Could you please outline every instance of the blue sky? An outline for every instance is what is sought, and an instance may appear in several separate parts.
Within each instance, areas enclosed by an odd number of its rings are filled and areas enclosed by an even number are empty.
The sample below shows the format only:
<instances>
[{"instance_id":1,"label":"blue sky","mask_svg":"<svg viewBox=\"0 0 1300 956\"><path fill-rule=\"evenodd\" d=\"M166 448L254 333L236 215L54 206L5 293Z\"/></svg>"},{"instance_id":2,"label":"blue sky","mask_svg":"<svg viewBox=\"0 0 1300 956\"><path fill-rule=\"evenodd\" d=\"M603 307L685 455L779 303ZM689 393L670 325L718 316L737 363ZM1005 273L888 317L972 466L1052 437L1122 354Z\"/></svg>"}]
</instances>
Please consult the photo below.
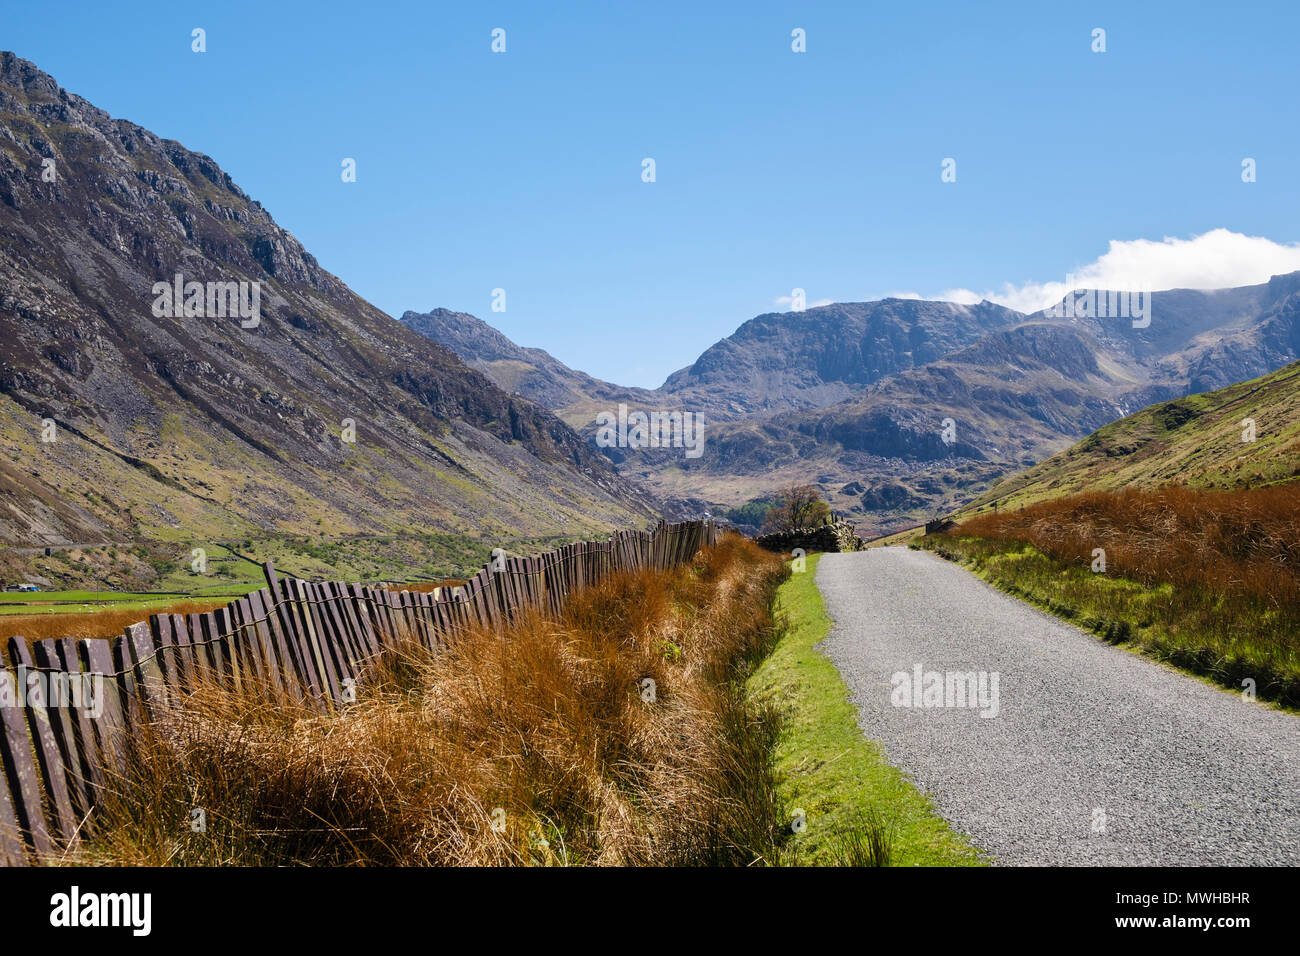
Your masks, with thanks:
<instances>
[{"instance_id":1,"label":"blue sky","mask_svg":"<svg viewBox=\"0 0 1300 956\"><path fill-rule=\"evenodd\" d=\"M571 365L624 384L653 386L752 315L786 309L780 299L803 287L809 301L856 301L894 293L1008 290L1088 272L1116 241L1186 239L1218 229L1271 240L1269 247L1187 244L1155 251L1178 262L1151 279L1202 275L1228 258L1225 275L1247 281L1292 258L1300 235L1300 131L1295 103L1300 84L1300 5L1292 3L722 4L354 3L63 3L54 9L0 0L0 48L17 52L102 108L213 157L326 267L389 314L442 306L478 314L522 344L544 347ZM1120 245L1113 253L1141 273L1144 245ZM206 29L207 53L190 52L194 27ZM506 29L506 53L491 53L491 30ZM957 182L941 183L941 161L956 159ZM357 182L340 181L344 157L357 160ZM1257 160L1257 182L1241 182L1244 157ZM490 311L492 289L506 289L506 312ZM790 50L794 28L806 30L807 53ZM1106 29L1106 53L1092 52L1094 27ZM641 181L645 156L656 160L656 182Z\"/></svg>"}]
</instances>

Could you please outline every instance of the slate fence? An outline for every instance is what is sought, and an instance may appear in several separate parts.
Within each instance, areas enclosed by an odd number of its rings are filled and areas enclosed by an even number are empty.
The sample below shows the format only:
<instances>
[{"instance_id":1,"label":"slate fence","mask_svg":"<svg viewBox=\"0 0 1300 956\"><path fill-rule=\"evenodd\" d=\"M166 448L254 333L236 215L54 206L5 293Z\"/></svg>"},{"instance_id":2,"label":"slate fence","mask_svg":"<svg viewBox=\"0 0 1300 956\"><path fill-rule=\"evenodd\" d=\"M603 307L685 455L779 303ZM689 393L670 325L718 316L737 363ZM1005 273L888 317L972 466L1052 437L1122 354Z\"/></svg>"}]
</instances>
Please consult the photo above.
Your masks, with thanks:
<instances>
[{"instance_id":1,"label":"slate fence","mask_svg":"<svg viewBox=\"0 0 1300 956\"><path fill-rule=\"evenodd\" d=\"M326 714L354 699L370 661L408 634L429 649L440 650L470 626L501 627L526 608L558 614L572 594L614 572L644 568L665 569L684 563L720 538L719 526L711 520L660 524L651 531L621 531L604 541L576 542L534 557L508 557L486 564L464 585L426 593L342 583L315 583L279 576L270 561L263 565L268 586L205 614L156 614L111 639L50 639L32 642L17 636L8 641L9 664L0 674L0 866L18 866L57 858L94 828L93 808L106 788L125 780L129 743L134 730L177 710L188 691L209 680L234 691L253 685ZM95 689L93 710L76 696L76 687Z\"/></svg>"}]
</instances>

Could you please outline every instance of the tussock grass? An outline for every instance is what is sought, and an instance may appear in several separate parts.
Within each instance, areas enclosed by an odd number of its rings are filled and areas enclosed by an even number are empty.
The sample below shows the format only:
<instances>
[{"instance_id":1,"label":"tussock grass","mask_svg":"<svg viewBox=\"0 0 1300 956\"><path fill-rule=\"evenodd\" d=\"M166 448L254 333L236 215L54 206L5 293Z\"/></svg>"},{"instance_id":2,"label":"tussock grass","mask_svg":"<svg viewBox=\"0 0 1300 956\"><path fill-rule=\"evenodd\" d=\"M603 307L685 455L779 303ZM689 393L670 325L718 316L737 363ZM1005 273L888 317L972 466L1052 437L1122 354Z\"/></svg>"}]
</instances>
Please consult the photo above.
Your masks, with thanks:
<instances>
[{"instance_id":1,"label":"tussock grass","mask_svg":"<svg viewBox=\"0 0 1300 956\"><path fill-rule=\"evenodd\" d=\"M1091 629L1113 642L1129 642L1153 655L1240 690L1242 680L1254 679L1258 696L1300 707L1300 484L1235 491L1217 491L1176 488L1080 494L1031 505L1017 511L980 514L941 534L928 536L915 545L968 564L990 582ZM1094 548L1105 550L1105 573L1093 573Z\"/></svg>"},{"instance_id":2,"label":"tussock grass","mask_svg":"<svg viewBox=\"0 0 1300 956\"><path fill-rule=\"evenodd\" d=\"M730 535L686 566L669 571L619 574L575 596L559 620L531 613L504 630L467 632L437 655L406 639L374 666L351 706L327 717L275 702L261 690L239 694L206 687L192 694L178 713L136 738L129 775L97 811L95 832L75 854L77 862L207 865L531 865L678 864L737 865L772 862L781 823L770 756L780 728L775 710L748 701L743 680L778 639L771 600L785 572L778 558ZM193 808L206 811L206 833L191 830Z\"/></svg>"},{"instance_id":3,"label":"tussock grass","mask_svg":"<svg viewBox=\"0 0 1300 956\"><path fill-rule=\"evenodd\" d=\"M872 806L849 820L845 828L833 838L833 851L837 865L853 867L888 867L891 863L896 832L896 826Z\"/></svg>"}]
</instances>

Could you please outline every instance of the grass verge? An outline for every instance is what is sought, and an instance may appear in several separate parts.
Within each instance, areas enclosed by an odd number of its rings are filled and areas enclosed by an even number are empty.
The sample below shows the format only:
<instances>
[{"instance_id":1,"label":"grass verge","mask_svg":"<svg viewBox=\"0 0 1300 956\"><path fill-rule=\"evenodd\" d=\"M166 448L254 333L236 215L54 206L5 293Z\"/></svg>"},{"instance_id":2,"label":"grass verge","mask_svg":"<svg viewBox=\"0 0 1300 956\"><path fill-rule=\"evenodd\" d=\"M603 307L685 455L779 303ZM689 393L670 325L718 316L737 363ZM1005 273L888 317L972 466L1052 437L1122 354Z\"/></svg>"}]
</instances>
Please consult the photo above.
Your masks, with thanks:
<instances>
[{"instance_id":1,"label":"grass verge","mask_svg":"<svg viewBox=\"0 0 1300 956\"><path fill-rule=\"evenodd\" d=\"M896 768L887 762L879 745L863 736L847 690L835 666L815 647L828 635L831 624L814 580L819 555L812 555L805 572L792 575L778 590L778 611L785 619L785 635L747 683L752 698L781 711L783 728L774 756L778 795L789 824L781 862L793 865L917 865L956 866L981 865L981 855L935 813L928 799ZM791 816L797 810L804 811L804 824L797 833Z\"/></svg>"},{"instance_id":2,"label":"grass verge","mask_svg":"<svg viewBox=\"0 0 1300 956\"><path fill-rule=\"evenodd\" d=\"M1066 497L999 514L986 513L912 544L962 564L991 584L1102 637L1232 689L1253 688L1256 696L1295 709L1300 703L1300 485L1228 492L1179 489L1093 493Z\"/></svg>"}]
</instances>

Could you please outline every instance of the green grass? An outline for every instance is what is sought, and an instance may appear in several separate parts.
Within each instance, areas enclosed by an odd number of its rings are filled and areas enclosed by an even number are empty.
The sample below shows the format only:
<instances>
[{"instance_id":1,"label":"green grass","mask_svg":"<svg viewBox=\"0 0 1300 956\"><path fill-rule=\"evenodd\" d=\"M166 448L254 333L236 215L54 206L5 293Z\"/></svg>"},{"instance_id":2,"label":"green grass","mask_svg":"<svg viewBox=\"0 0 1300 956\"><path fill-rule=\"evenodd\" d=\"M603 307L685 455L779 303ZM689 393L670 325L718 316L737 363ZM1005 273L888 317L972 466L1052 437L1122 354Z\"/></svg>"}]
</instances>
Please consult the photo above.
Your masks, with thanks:
<instances>
[{"instance_id":1,"label":"green grass","mask_svg":"<svg viewBox=\"0 0 1300 956\"><path fill-rule=\"evenodd\" d=\"M199 541L193 545L207 550L207 572L200 575L191 571L189 547L140 549L140 555L159 573L147 591L66 588L39 592L0 592L0 614L76 613L113 608L155 608L180 600L218 600L241 596L266 586L260 561L271 559L281 575L334 580L401 583L467 577L489 561L493 547L502 546L511 554L536 554L577 539L570 536L499 539L486 539L448 534L420 534L405 536L355 536L342 538L254 537L230 543ZM83 551L100 559L96 565L87 565L86 577L95 577L94 568L113 567L106 547ZM59 552L45 562L64 560L67 554ZM131 548L112 548L113 553L129 553ZM33 566L33 570L49 575L47 568Z\"/></svg>"},{"instance_id":2,"label":"green grass","mask_svg":"<svg viewBox=\"0 0 1300 956\"><path fill-rule=\"evenodd\" d=\"M138 600L147 600L161 595L143 593L77 590L66 590L62 591L18 592L0 592L0 604L17 604L55 602L79 602L86 603L109 602L117 603ZM178 593L173 594L167 591L167 596L182 596Z\"/></svg>"},{"instance_id":3,"label":"green grass","mask_svg":"<svg viewBox=\"0 0 1300 956\"><path fill-rule=\"evenodd\" d=\"M110 609L115 610L137 609L147 611L169 606L185 600L221 600L242 596L255 588L233 589L228 586L223 589L211 588L189 593L166 593L146 595L106 592L65 591L34 594L0 594L0 616L47 614L78 614ZM29 604L9 599L26 598Z\"/></svg>"},{"instance_id":4,"label":"green grass","mask_svg":"<svg viewBox=\"0 0 1300 956\"><path fill-rule=\"evenodd\" d=\"M154 542L77 549L85 559L71 563L68 550L58 550L51 557L32 556L22 569L54 580L59 589L36 592L0 591L0 616L87 613L109 609L153 612L179 601L224 602L266 586L260 562L271 559L281 575L370 583L382 581L395 585L468 577L490 561L493 547L504 547L511 556L537 554L585 537L578 535L488 538L446 533L406 535L357 535L336 537L256 536L226 541L202 540L169 546ZM191 570L191 547L203 547L207 553L207 572L199 575ZM93 586L105 583L106 568L130 588L118 590ZM123 576L119 569L127 559L146 571L143 575ZM10 582L19 579L11 570Z\"/></svg>"},{"instance_id":5,"label":"green grass","mask_svg":"<svg viewBox=\"0 0 1300 956\"><path fill-rule=\"evenodd\" d=\"M793 574L778 592L778 610L787 618L788 628L780 643L749 680L749 691L756 699L773 702L784 712L783 733L775 755L780 799L787 808L804 811L807 827L788 838L786 862L796 865L836 865L857 861L864 824L878 823L889 835L889 866L982 866L983 857L937 815L930 803L900 771L886 762L880 746L863 735L845 686L832 662L815 648L828 635L831 625L815 582L815 571L820 555L812 555L805 572Z\"/></svg>"}]
</instances>

